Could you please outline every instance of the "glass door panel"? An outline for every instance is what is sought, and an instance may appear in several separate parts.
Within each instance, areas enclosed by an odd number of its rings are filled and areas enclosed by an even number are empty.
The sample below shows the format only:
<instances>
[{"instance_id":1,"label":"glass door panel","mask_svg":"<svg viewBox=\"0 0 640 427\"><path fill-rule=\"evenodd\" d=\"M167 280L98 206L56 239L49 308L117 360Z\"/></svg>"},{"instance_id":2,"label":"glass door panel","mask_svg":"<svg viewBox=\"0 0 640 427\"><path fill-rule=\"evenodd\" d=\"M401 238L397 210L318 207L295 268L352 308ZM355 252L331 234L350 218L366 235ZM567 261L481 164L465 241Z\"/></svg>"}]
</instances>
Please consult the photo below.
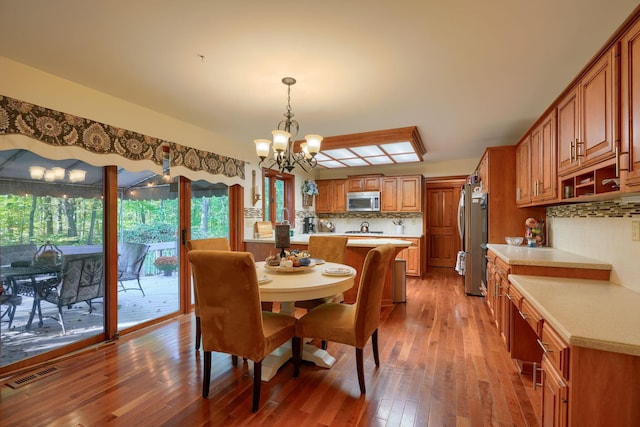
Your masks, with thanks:
<instances>
[{"instance_id":1,"label":"glass door panel","mask_svg":"<svg viewBox=\"0 0 640 427\"><path fill-rule=\"evenodd\" d=\"M78 341L104 334L104 303L103 194L102 169L74 159L62 160L47 159L25 150L0 150L0 280L3 290L0 300L0 368L5 366L67 346L73 346Z\"/></svg>"},{"instance_id":2,"label":"glass door panel","mask_svg":"<svg viewBox=\"0 0 640 427\"><path fill-rule=\"evenodd\" d=\"M119 198L118 205L118 329L121 330L177 313L179 309L179 266L178 239L179 233L178 190L177 179L172 179L149 172L132 172L120 169L118 173Z\"/></svg>"}]
</instances>

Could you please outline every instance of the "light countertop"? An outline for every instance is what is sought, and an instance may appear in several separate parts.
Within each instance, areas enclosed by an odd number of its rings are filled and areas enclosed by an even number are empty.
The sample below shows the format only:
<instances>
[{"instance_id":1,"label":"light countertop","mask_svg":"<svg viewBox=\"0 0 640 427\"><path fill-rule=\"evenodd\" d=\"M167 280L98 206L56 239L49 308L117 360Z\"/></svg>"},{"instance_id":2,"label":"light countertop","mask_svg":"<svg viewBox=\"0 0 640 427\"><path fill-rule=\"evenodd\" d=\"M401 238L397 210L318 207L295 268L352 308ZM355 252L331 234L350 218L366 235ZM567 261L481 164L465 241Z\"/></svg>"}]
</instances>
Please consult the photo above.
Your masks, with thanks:
<instances>
[{"instance_id":1,"label":"light countertop","mask_svg":"<svg viewBox=\"0 0 640 427\"><path fill-rule=\"evenodd\" d=\"M637 312L640 305L640 293L608 281L517 275L510 275L509 280L540 313L543 317L563 339L571 345L640 356L640 317Z\"/></svg>"},{"instance_id":2,"label":"light countertop","mask_svg":"<svg viewBox=\"0 0 640 427\"><path fill-rule=\"evenodd\" d=\"M587 269L606 270L612 270L611 264L606 263L593 259L557 249L548 247L540 247L532 248L525 246L512 246L504 244L487 244L488 248L504 261L509 264L514 265L526 265L546 267L558 267Z\"/></svg>"},{"instance_id":3,"label":"light countertop","mask_svg":"<svg viewBox=\"0 0 640 427\"><path fill-rule=\"evenodd\" d=\"M417 235L403 235L381 234L373 233L351 234L329 233L316 233L314 234L294 234L290 239L290 244L308 244L309 237L312 235L345 235L350 237L348 246L362 246L367 245L371 246L371 241L376 240L376 246L384 244L381 240L393 240L397 241L406 238L420 238L423 236ZM275 237L269 237L267 238L245 238L243 242L258 243L275 243ZM404 245L404 242L409 243L403 240L401 244ZM361 241L358 245L357 241Z\"/></svg>"}]
</instances>

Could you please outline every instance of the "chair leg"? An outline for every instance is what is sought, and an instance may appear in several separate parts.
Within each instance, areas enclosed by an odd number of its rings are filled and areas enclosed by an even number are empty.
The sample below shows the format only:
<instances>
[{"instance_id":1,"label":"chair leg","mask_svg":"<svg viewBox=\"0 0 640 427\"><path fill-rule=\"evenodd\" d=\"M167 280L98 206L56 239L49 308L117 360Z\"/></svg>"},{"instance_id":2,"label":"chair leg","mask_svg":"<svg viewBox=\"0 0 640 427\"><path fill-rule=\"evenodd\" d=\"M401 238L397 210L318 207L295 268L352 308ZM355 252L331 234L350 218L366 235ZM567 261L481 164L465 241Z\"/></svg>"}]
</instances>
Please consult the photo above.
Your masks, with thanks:
<instances>
[{"instance_id":1,"label":"chair leg","mask_svg":"<svg viewBox=\"0 0 640 427\"><path fill-rule=\"evenodd\" d=\"M141 279L137 278L138 285L144 297L145 296L146 296L144 291L141 285L140 280Z\"/></svg>"},{"instance_id":2,"label":"chair leg","mask_svg":"<svg viewBox=\"0 0 640 427\"><path fill-rule=\"evenodd\" d=\"M262 380L261 379L261 375L262 361L256 362L254 360L254 376L253 393L252 412L254 413L258 411L260 401L261 385Z\"/></svg>"},{"instance_id":3,"label":"chair leg","mask_svg":"<svg viewBox=\"0 0 640 427\"><path fill-rule=\"evenodd\" d=\"M195 349L197 352L200 348L201 340L201 324L200 317L196 315L195 320L196 331L195 344Z\"/></svg>"},{"instance_id":4,"label":"chair leg","mask_svg":"<svg viewBox=\"0 0 640 427\"><path fill-rule=\"evenodd\" d=\"M232 355L232 362L233 366L237 366L238 364L238 356L236 355Z\"/></svg>"},{"instance_id":5,"label":"chair leg","mask_svg":"<svg viewBox=\"0 0 640 427\"><path fill-rule=\"evenodd\" d=\"M208 398L210 384L211 366L211 351L204 351L204 368L203 381L202 398Z\"/></svg>"},{"instance_id":6,"label":"chair leg","mask_svg":"<svg viewBox=\"0 0 640 427\"><path fill-rule=\"evenodd\" d=\"M63 316L62 311L62 307L58 307L59 309L59 323L61 324L62 330L62 334L65 335L66 335L66 332L64 324Z\"/></svg>"},{"instance_id":7,"label":"chair leg","mask_svg":"<svg viewBox=\"0 0 640 427\"><path fill-rule=\"evenodd\" d=\"M377 329L373 331L372 338L372 345L373 353L375 364L378 368L380 365L379 361L378 344L378 333Z\"/></svg>"},{"instance_id":8,"label":"chair leg","mask_svg":"<svg viewBox=\"0 0 640 427\"><path fill-rule=\"evenodd\" d=\"M360 388L361 394L366 394L366 390L365 383L363 367L363 349L359 348L356 348L356 360L358 380Z\"/></svg>"},{"instance_id":9,"label":"chair leg","mask_svg":"<svg viewBox=\"0 0 640 427\"><path fill-rule=\"evenodd\" d=\"M322 350L326 350L327 348L327 342L326 340L322 340L321 343L321 348Z\"/></svg>"},{"instance_id":10,"label":"chair leg","mask_svg":"<svg viewBox=\"0 0 640 427\"><path fill-rule=\"evenodd\" d=\"M294 336L292 339L292 354L294 365L294 370L293 374L294 378L298 377L301 363L302 343L302 338Z\"/></svg>"}]
</instances>

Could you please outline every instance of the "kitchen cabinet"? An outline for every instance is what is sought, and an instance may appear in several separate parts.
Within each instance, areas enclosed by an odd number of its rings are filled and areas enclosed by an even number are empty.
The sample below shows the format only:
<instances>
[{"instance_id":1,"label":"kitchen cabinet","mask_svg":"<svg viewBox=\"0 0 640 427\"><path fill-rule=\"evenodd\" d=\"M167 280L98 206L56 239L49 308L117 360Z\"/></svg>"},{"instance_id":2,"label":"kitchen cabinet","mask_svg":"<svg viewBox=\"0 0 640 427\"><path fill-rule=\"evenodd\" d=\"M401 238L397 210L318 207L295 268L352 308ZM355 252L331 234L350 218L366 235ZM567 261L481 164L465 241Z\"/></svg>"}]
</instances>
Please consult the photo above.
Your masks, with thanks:
<instances>
[{"instance_id":1,"label":"kitchen cabinet","mask_svg":"<svg viewBox=\"0 0 640 427\"><path fill-rule=\"evenodd\" d=\"M519 206L527 206L531 204L530 183L531 172L530 163L530 135L528 134L516 145L516 204Z\"/></svg>"},{"instance_id":2,"label":"kitchen cabinet","mask_svg":"<svg viewBox=\"0 0 640 427\"><path fill-rule=\"evenodd\" d=\"M422 175L408 175L406 176L384 177L380 179L381 195L381 212L422 212Z\"/></svg>"},{"instance_id":3,"label":"kitchen cabinet","mask_svg":"<svg viewBox=\"0 0 640 427\"><path fill-rule=\"evenodd\" d=\"M347 179L334 179L332 180L320 180L316 181L318 189L318 194L316 197L316 205L315 209L317 213L339 213L346 212L346 197Z\"/></svg>"},{"instance_id":4,"label":"kitchen cabinet","mask_svg":"<svg viewBox=\"0 0 640 427\"><path fill-rule=\"evenodd\" d=\"M529 206L555 200L557 196L557 187L556 132L557 132L555 111L552 111L540 121L536 127L519 142L516 153L517 185L516 199L518 206Z\"/></svg>"},{"instance_id":5,"label":"kitchen cabinet","mask_svg":"<svg viewBox=\"0 0 640 427\"><path fill-rule=\"evenodd\" d=\"M629 169L624 178L625 190L637 191L640 187L640 22L636 22L625 33L621 39L621 49L620 53L621 67L621 141L622 149L625 153L624 169Z\"/></svg>"},{"instance_id":6,"label":"kitchen cabinet","mask_svg":"<svg viewBox=\"0 0 640 427\"><path fill-rule=\"evenodd\" d=\"M619 45L615 44L600 57L587 71L577 84L557 104L558 126L558 174L560 178L560 199L564 200L605 194L620 191L619 174L620 154L617 139L619 131L617 116L619 69L616 54Z\"/></svg>"},{"instance_id":7,"label":"kitchen cabinet","mask_svg":"<svg viewBox=\"0 0 640 427\"><path fill-rule=\"evenodd\" d=\"M398 258L406 260L406 274L409 276L422 276L421 255L421 239L415 238L405 238L400 236L399 239L405 240L411 242L411 246L399 252L396 258Z\"/></svg>"},{"instance_id":8,"label":"kitchen cabinet","mask_svg":"<svg viewBox=\"0 0 640 427\"><path fill-rule=\"evenodd\" d=\"M347 191L350 192L378 191L380 191L380 183L381 175L363 175L357 176L349 177L347 181Z\"/></svg>"},{"instance_id":9,"label":"kitchen cabinet","mask_svg":"<svg viewBox=\"0 0 640 427\"><path fill-rule=\"evenodd\" d=\"M486 164L486 175L490 183L488 199L488 243L505 243L504 236L524 236L525 220L529 217L544 218L546 214L545 208L538 206L519 208L516 202L516 146L507 146L487 147L481 159L480 164ZM483 189L485 191L485 181L481 181Z\"/></svg>"},{"instance_id":10,"label":"kitchen cabinet","mask_svg":"<svg viewBox=\"0 0 640 427\"><path fill-rule=\"evenodd\" d=\"M490 192L490 184L489 163L488 156L483 156L480 161L477 167L476 172L479 179L482 182L484 191Z\"/></svg>"},{"instance_id":11,"label":"kitchen cabinet","mask_svg":"<svg viewBox=\"0 0 640 427\"><path fill-rule=\"evenodd\" d=\"M543 379L542 390L542 426L559 427L564 427L568 425L568 400L569 392L567 384L559 373L553 367L547 358L545 357L542 362Z\"/></svg>"}]
</instances>

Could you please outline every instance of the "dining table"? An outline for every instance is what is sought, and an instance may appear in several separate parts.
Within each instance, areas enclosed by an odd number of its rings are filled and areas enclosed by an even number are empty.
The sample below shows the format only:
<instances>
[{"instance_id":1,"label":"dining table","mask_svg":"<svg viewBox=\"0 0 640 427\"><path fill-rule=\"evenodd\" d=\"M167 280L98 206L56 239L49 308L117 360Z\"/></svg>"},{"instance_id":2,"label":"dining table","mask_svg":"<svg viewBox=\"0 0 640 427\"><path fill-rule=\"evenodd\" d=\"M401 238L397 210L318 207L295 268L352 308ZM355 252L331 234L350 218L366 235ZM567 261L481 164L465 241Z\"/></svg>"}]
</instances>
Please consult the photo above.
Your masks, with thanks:
<instances>
[{"instance_id":1,"label":"dining table","mask_svg":"<svg viewBox=\"0 0 640 427\"><path fill-rule=\"evenodd\" d=\"M280 307L280 313L295 316L295 302L297 301L328 297L344 292L353 287L356 274L356 270L348 265L318 260L309 266L295 267L273 267L266 265L264 261L256 264L261 300L267 302L278 302ZM262 363L262 381L269 381L277 372L279 368L291 358L292 354L291 344L287 343L277 349L264 359ZM313 362L318 366L329 368L334 364L336 359L325 350L305 342L303 346L302 359Z\"/></svg>"}]
</instances>

